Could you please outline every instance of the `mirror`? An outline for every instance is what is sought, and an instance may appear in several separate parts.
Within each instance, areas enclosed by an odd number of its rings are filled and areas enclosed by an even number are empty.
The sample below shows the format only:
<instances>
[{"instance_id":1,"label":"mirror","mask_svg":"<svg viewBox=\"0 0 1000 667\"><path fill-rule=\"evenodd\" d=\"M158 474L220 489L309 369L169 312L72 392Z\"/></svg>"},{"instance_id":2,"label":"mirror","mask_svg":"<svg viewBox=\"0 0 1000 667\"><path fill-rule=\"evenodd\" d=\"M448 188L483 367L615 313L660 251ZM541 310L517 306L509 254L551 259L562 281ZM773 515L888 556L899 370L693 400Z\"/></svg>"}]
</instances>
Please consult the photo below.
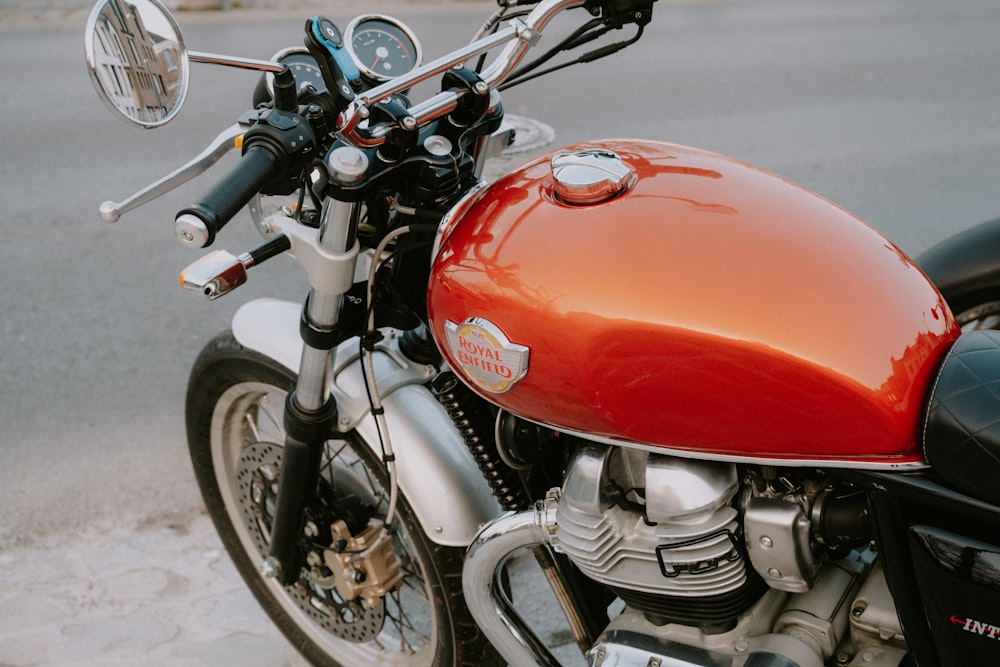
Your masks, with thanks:
<instances>
[{"instance_id":1,"label":"mirror","mask_svg":"<svg viewBox=\"0 0 1000 667\"><path fill-rule=\"evenodd\" d=\"M128 121L146 128L160 127L174 118L183 104L188 88L188 55L179 30L172 16L158 0L103 0L94 7L89 18L85 35L86 58L93 83L106 103Z\"/></svg>"}]
</instances>

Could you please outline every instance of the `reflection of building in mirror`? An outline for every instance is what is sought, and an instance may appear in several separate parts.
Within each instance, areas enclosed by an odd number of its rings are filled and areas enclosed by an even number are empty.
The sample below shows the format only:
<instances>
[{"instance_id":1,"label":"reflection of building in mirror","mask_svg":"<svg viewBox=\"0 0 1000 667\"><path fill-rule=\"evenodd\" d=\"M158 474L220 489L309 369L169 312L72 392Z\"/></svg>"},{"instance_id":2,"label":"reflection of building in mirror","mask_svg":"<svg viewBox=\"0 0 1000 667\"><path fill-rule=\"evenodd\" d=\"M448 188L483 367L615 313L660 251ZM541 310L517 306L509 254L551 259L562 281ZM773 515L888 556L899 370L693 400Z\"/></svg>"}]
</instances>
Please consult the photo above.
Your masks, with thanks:
<instances>
[{"instance_id":1,"label":"reflection of building in mirror","mask_svg":"<svg viewBox=\"0 0 1000 667\"><path fill-rule=\"evenodd\" d=\"M157 35L148 31L135 5L121 0L109 0L104 7L97 22L95 33L95 64L103 85L115 105L133 119L145 122L161 120L169 115L177 101L182 81L181 55L178 41L170 36Z\"/></svg>"}]
</instances>

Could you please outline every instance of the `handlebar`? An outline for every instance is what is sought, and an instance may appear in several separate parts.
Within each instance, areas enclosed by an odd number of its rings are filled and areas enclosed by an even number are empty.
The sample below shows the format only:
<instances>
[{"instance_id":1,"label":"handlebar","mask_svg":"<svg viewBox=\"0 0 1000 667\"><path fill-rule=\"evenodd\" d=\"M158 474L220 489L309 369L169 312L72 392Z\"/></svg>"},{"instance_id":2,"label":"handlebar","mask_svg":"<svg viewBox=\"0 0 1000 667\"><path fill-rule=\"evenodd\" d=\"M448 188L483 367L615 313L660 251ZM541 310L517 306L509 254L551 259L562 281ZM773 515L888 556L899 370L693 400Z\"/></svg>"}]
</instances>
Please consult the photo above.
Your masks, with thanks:
<instances>
[{"instance_id":1,"label":"handlebar","mask_svg":"<svg viewBox=\"0 0 1000 667\"><path fill-rule=\"evenodd\" d=\"M179 240L186 245L197 248L206 247L214 241L216 235L250 200L269 181L279 173L281 162L273 150L265 144L258 144L248 148L237 165L224 177L197 203L179 212L175 219L175 230Z\"/></svg>"},{"instance_id":2,"label":"handlebar","mask_svg":"<svg viewBox=\"0 0 1000 667\"><path fill-rule=\"evenodd\" d=\"M372 107L414 86L501 46L503 50L478 77L488 88L496 88L511 76L529 49L539 41L542 31L555 16L563 11L585 6L596 12L596 2L601 2L602 10L618 14L642 3L650 4L655 0L542 0L526 17L510 21L507 27L475 40L468 45L367 91L358 92L337 117L335 133L344 143L359 148L375 148L383 145L391 129L390 125L364 124L370 117ZM285 119L280 123L271 123L270 138L275 141L263 141L260 145L247 143L244 155L239 164L207 193L200 202L181 211L175 218L175 229L180 242L198 248L210 245L221 228L270 181L280 176L289 157L297 151L282 145L281 132L302 130L284 125ZM453 89L443 91L409 108L407 112L418 127L442 117L458 108L462 92ZM263 122L248 133L247 137L268 124Z\"/></svg>"}]
</instances>

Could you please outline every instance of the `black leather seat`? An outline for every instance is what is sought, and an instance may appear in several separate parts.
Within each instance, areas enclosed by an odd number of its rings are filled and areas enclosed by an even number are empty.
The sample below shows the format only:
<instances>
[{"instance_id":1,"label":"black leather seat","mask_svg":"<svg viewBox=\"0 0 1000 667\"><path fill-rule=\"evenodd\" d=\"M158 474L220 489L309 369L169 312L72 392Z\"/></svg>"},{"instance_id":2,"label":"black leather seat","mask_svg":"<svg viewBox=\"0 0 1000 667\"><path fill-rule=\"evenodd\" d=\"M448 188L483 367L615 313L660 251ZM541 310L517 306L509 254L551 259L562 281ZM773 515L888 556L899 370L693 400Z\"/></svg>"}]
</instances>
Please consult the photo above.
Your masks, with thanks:
<instances>
[{"instance_id":1,"label":"black leather seat","mask_svg":"<svg viewBox=\"0 0 1000 667\"><path fill-rule=\"evenodd\" d=\"M946 483L958 490L985 501L1000 505L1000 331L982 330L964 333L955 343L942 364L929 401L923 433L923 444L925 456L932 467Z\"/></svg>"}]
</instances>

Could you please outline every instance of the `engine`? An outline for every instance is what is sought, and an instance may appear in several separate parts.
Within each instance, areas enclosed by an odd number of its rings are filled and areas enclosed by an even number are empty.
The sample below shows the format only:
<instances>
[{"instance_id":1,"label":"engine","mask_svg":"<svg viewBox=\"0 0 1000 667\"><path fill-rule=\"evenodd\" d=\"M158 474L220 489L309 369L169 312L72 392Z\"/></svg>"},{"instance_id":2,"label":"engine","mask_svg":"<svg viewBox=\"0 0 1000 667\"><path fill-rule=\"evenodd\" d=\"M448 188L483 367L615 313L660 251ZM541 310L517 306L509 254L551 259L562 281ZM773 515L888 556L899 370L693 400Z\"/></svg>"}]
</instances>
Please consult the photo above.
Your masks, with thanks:
<instances>
[{"instance_id":1,"label":"engine","mask_svg":"<svg viewBox=\"0 0 1000 667\"><path fill-rule=\"evenodd\" d=\"M613 591L626 604L625 612L613 620L589 655L592 665L771 665L785 667L816 667L849 664L896 667L905 655L905 646L881 569L863 534L867 516L863 498L836 491L824 482L801 473L794 479L769 470L738 470L734 464L683 459L627 448L584 444L572 458L562 488L550 491L538 521L552 548L566 555L582 573Z\"/></svg>"},{"instance_id":2,"label":"engine","mask_svg":"<svg viewBox=\"0 0 1000 667\"><path fill-rule=\"evenodd\" d=\"M697 624L709 633L732 629L736 618L763 594L765 587L748 562L737 510L731 505L739 487L735 466L682 460L623 448L584 447L576 454L561 492L552 493L550 497L558 499L554 548L566 554L585 575L607 586L630 605L662 624L681 621Z\"/></svg>"}]
</instances>

